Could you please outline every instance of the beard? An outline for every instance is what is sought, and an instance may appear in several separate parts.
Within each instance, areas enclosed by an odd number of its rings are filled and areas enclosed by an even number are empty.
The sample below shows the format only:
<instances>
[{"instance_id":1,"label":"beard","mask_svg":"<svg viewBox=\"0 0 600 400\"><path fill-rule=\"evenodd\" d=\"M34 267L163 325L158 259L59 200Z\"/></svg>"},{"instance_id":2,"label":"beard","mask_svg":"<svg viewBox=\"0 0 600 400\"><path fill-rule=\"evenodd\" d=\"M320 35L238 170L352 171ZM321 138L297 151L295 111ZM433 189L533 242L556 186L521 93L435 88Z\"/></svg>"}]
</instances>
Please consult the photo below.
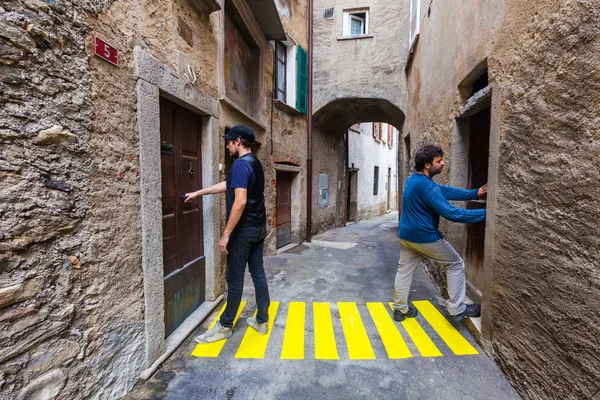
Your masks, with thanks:
<instances>
[{"instance_id":1,"label":"beard","mask_svg":"<svg viewBox=\"0 0 600 400\"><path fill-rule=\"evenodd\" d=\"M443 166L438 168L436 168L432 166L429 170L430 177L432 177L442 172Z\"/></svg>"}]
</instances>

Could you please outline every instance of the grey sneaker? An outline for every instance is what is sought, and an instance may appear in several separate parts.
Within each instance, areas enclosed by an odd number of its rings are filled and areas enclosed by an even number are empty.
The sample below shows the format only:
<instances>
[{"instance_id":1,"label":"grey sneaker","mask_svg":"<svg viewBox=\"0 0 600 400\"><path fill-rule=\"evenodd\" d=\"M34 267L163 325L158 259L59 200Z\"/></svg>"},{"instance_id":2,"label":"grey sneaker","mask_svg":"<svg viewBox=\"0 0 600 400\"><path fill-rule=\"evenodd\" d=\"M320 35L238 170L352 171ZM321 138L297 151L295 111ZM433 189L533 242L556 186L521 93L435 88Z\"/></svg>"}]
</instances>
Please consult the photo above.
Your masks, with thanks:
<instances>
[{"instance_id":1,"label":"grey sneaker","mask_svg":"<svg viewBox=\"0 0 600 400\"><path fill-rule=\"evenodd\" d=\"M205 333L194 338L194 341L198 343L210 343L226 339L232 336L232 328L225 327L221 325L220 321L217 321L214 327L206 331Z\"/></svg>"},{"instance_id":2,"label":"grey sneaker","mask_svg":"<svg viewBox=\"0 0 600 400\"><path fill-rule=\"evenodd\" d=\"M418 314L417 310L416 309L413 305L409 305L408 308L409 309L407 313L403 313L399 310L394 310L394 320L398 322L402 322L403 321L407 318L415 318Z\"/></svg>"},{"instance_id":3,"label":"grey sneaker","mask_svg":"<svg viewBox=\"0 0 600 400\"><path fill-rule=\"evenodd\" d=\"M252 317L250 317L246 319L247 325L251 327L256 330L259 334L264 335L268 332L268 322L267 322L260 324L257 322L256 318Z\"/></svg>"},{"instance_id":4,"label":"grey sneaker","mask_svg":"<svg viewBox=\"0 0 600 400\"><path fill-rule=\"evenodd\" d=\"M465 320L467 317L472 318L480 317L481 313L481 306L478 304L466 304L466 307L464 312L460 314L452 316L453 319L458 322Z\"/></svg>"}]
</instances>

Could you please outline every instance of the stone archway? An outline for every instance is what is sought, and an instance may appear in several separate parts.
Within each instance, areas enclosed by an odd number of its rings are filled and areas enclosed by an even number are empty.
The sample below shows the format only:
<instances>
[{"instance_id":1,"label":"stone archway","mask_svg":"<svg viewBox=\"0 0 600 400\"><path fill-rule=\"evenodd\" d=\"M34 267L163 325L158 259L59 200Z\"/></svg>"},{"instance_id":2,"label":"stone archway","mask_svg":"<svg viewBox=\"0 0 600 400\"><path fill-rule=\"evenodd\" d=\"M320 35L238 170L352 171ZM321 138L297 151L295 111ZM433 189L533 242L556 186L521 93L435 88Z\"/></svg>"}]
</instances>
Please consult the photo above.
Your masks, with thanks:
<instances>
[{"instance_id":1,"label":"stone archway","mask_svg":"<svg viewBox=\"0 0 600 400\"><path fill-rule=\"evenodd\" d=\"M361 122L383 122L393 125L401 132L405 118L405 114L402 110L387 99L377 98L360 98L350 97L336 99L321 107L313 116L313 168L312 229L313 233L321 232L338 226L342 226L344 222L344 214L345 184L347 169L346 161L347 151L346 133L351 125Z\"/></svg>"}]
</instances>

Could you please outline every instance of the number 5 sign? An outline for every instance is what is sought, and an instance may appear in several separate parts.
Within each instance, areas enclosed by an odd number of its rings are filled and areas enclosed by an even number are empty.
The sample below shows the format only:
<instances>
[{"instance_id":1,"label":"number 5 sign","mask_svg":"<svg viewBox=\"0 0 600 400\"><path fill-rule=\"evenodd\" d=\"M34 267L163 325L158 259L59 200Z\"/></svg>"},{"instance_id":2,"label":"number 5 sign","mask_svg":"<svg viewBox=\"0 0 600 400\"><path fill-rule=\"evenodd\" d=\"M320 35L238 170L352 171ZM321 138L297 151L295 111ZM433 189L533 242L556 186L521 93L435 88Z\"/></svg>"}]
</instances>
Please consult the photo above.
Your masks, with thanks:
<instances>
[{"instance_id":1,"label":"number 5 sign","mask_svg":"<svg viewBox=\"0 0 600 400\"><path fill-rule=\"evenodd\" d=\"M118 66L118 50L115 48L109 45L105 42L94 35L93 38L93 54L94 54L117 66Z\"/></svg>"}]
</instances>

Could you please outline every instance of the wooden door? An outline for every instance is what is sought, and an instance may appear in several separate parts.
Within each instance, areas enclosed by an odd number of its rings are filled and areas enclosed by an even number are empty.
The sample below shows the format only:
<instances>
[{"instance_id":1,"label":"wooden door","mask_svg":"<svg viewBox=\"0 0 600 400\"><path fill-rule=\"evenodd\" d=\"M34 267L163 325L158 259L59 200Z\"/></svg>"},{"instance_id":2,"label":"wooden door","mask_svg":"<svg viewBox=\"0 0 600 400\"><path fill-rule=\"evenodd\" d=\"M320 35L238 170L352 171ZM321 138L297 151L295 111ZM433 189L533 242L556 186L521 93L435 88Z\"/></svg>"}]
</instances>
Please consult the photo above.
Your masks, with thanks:
<instances>
[{"instance_id":1,"label":"wooden door","mask_svg":"<svg viewBox=\"0 0 600 400\"><path fill-rule=\"evenodd\" d=\"M277 189L276 198L276 221L277 243L276 247L279 248L291 243L291 192L292 174L288 172L277 171L276 176L276 185Z\"/></svg>"},{"instance_id":2,"label":"wooden door","mask_svg":"<svg viewBox=\"0 0 600 400\"><path fill-rule=\"evenodd\" d=\"M486 108L472 117L470 123L469 160L469 188L478 188L487 183L488 175L489 144L490 134L490 108ZM474 224L467 224L466 229L465 263L466 269L466 275L468 283L468 295L474 300L479 301L483 287L484 250L485 238L485 221ZM479 201L471 201L467 203L467 209L472 209L485 208L485 202Z\"/></svg>"},{"instance_id":3,"label":"wooden door","mask_svg":"<svg viewBox=\"0 0 600 400\"><path fill-rule=\"evenodd\" d=\"M389 211L391 210L391 168L388 168L387 177L387 183L386 187L387 191L387 201L386 210Z\"/></svg>"},{"instance_id":4,"label":"wooden door","mask_svg":"<svg viewBox=\"0 0 600 400\"><path fill-rule=\"evenodd\" d=\"M202 200L199 199L192 203L184 203L182 194L201 189L201 136L202 122L201 117L171 102L161 98L160 106L162 204L163 240L165 335L169 335L194 311L205 301L205 261L203 245L202 212Z\"/></svg>"}]
</instances>

